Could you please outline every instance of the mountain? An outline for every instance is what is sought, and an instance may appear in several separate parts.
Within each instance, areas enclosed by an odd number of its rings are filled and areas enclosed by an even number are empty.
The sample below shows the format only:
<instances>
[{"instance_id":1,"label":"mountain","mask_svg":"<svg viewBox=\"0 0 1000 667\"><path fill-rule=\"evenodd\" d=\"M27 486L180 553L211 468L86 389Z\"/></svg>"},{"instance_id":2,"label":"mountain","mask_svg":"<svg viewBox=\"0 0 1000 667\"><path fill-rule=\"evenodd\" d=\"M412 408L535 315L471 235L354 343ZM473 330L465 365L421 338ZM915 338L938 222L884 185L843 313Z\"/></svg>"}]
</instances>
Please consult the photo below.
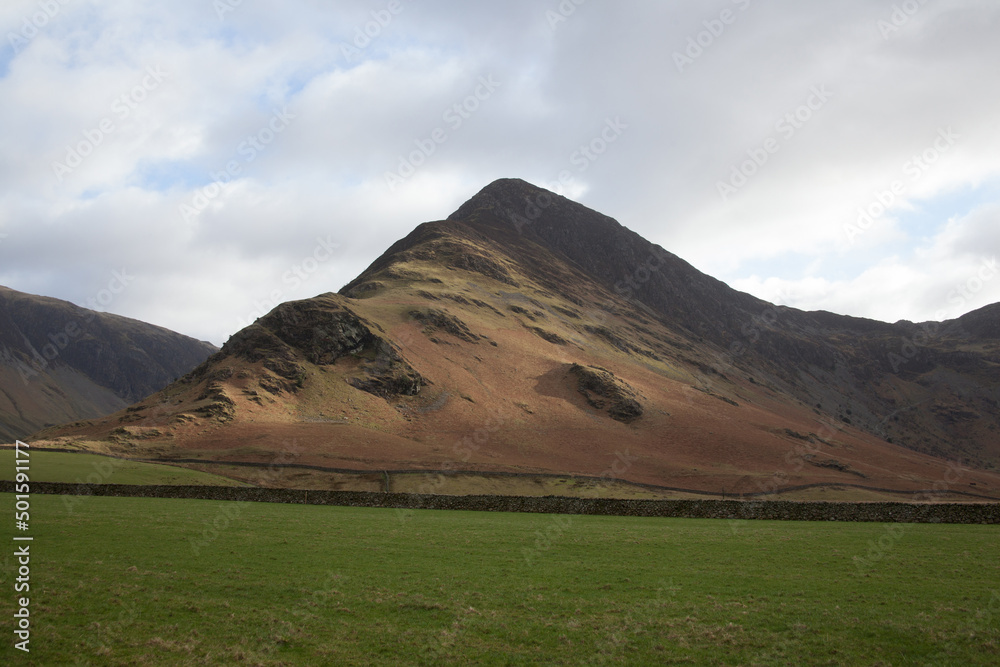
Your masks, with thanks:
<instances>
[{"instance_id":1,"label":"mountain","mask_svg":"<svg viewBox=\"0 0 1000 667\"><path fill-rule=\"evenodd\" d=\"M0 441L26 437L41 428L65 422L104 416L124 408L161 389L202 362L218 349L208 343L198 341L162 328L119 316L87 310L65 301L22 293L0 286Z\"/></svg>"},{"instance_id":2,"label":"mountain","mask_svg":"<svg viewBox=\"0 0 1000 667\"><path fill-rule=\"evenodd\" d=\"M167 388L123 412L87 425L50 429L36 436L68 446L160 459L267 464L278 460L323 468L380 471L410 469L605 476L648 484L707 491L749 492L806 484L851 484L895 490L946 488L1000 495L1000 475L984 471L1000 463L1000 348L997 305L942 324L885 323L773 305L730 288L598 212L522 181L507 179L490 184L445 220L420 224L339 292L283 304L233 336L212 358ZM956 474L945 458L980 468Z\"/></svg>"},{"instance_id":3,"label":"mountain","mask_svg":"<svg viewBox=\"0 0 1000 667\"><path fill-rule=\"evenodd\" d=\"M822 312L809 313L771 304L733 289L599 213L519 180L503 180L490 185L448 218L488 236L504 257L520 259L520 271L529 273L532 281L574 303L598 304L597 319L616 311L616 300L575 287L590 281L628 303L635 311L656 322L709 357L708 365L692 358L702 374L699 385L733 393L739 386L738 376L764 385L838 420L917 451L988 465L1000 462L1000 303L943 323L885 323ZM343 292L362 297L379 275L404 258L412 245L429 245L420 228L391 249ZM642 338L642 327L625 326L611 335L616 346L642 356L643 347L658 347ZM584 275L556 271L564 264Z\"/></svg>"}]
</instances>

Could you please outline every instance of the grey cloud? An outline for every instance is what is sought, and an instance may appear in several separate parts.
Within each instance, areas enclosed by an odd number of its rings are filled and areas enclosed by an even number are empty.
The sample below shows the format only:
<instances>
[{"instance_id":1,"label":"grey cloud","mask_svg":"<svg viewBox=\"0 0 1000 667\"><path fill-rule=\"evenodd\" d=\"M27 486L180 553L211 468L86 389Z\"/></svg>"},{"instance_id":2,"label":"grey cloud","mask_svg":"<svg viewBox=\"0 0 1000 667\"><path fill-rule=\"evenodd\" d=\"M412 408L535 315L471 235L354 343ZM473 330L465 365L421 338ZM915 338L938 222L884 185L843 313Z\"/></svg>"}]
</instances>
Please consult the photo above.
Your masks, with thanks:
<instances>
[{"instance_id":1,"label":"grey cloud","mask_svg":"<svg viewBox=\"0 0 1000 667\"><path fill-rule=\"evenodd\" d=\"M559 12L558 0L487 3L400 0L404 9L376 30L356 61L341 50L389 3L303 1L273 5L245 2L220 18L210 4L193 0L168 5L93 2L91 16L72 8L12 61L0 93L9 103L0 108L0 233L0 283L80 301L125 260L142 266L144 276L112 308L221 343L266 294L297 298L338 288L418 222L444 217L491 179L508 175L548 184L566 170L583 193L581 199L724 280L764 290L749 274L794 254L818 272L790 279L808 299L800 307L829 307L892 319L904 303L912 320L927 314L976 249L998 246L993 208L980 208L946 234L942 218L929 247L899 208L854 247L842 232L856 209L898 177L908 157L930 145L940 127L953 126L964 138L938 167L910 186L907 196L940 196L996 180L1000 167L997 115L1000 91L990 84L1000 45L994 37L1000 8L982 0L942 0L927 4L886 35L879 21L892 21L893 3L862 0L831 3L745 1L583 3L552 27L546 12ZM51 163L96 122L145 66L161 61L174 76L64 184L53 179ZM318 238L330 235L343 251L311 280L292 289L281 278ZM448 135L413 177L420 187L386 188L384 176L440 126ZM773 136L781 146L729 201L721 201L716 185ZM234 159L241 169L237 180L191 221L178 211ZM456 129L442 114L474 90L480 76L494 76L502 86ZM775 126L822 84L834 94L792 137L782 137ZM595 138L608 118L621 118L629 127L597 160L573 163L574 152ZM897 293L866 290L866 275L918 276L929 252L947 279L915 278ZM276 108L287 108L296 118L250 161L240 143L262 131ZM175 175L147 192L140 172L171 168ZM809 287L824 282L842 287L836 299ZM18 24L18 14L0 10L0 28ZM867 261L845 279L849 256ZM769 274L787 276L786 267L773 264ZM679 72L677 53L692 60Z\"/></svg>"}]
</instances>

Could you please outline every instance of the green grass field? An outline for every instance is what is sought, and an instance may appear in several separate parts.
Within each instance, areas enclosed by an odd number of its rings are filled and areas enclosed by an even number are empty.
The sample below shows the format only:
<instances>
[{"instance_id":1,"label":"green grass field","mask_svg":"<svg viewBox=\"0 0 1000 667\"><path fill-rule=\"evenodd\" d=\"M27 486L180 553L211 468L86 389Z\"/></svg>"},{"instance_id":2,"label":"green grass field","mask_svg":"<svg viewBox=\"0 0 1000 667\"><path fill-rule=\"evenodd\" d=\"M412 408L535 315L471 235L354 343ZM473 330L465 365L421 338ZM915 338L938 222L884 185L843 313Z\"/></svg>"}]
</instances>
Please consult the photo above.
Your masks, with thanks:
<instances>
[{"instance_id":1,"label":"green grass field","mask_svg":"<svg viewBox=\"0 0 1000 667\"><path fill-rule=\"evenodd\" d=\"M129 461L91 454L58 452L30 449L30 477L32 481L45 482L157 485L239 485L237 481L216 475L174 466ZM0 479L14 479L15 453L13 449L1 449L0 454Z\"/></svg>"},{"instance_id":2,"label":"green grass field","mask_svg":"<svg viewBox=\"0 0 1000 667\"><path fill-rule=\"evenodd\" d=\"M648 664L735 665L1000 665L1000 526L978 526L752 522L389 510L177 500L83 497L70 510L60 497L32 496L31 661L13 649L12 558L5 558L0 603L0 663L123 665L197 664L552 665ZM14 496L2 495L2 506L12 508Z\"/></svg>"}]
</instances>

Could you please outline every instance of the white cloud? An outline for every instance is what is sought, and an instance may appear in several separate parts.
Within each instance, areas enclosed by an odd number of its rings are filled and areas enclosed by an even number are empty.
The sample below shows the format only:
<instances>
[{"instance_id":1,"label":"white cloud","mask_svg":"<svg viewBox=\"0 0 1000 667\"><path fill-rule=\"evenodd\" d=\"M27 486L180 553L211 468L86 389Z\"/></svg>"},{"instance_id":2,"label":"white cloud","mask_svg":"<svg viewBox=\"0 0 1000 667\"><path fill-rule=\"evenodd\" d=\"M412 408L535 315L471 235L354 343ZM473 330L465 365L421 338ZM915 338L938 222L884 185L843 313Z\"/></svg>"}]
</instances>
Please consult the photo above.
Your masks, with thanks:
<instances>
[{"instance_id":1,"label":"white cloud","mask_svg":"<svg viewBox=\"0 0 1000 667\"><path fill-rule=\"evenodd\" d=\"M994 204L979 208L962 218L950 220L938 234L907 257L889 256L850 279L836 281L811 274L798 279L752 276L731 282L733 287L771 301L799 308L828 310L837 313L890 321L905 319L918 322L956 318L970 311L1000 301L1000 270L996 267L1000 254L1000 206Z\"/></svg>"},{"instance_id":2,"label":"white cloud","mask_svg":"<svg viewBox=\"0 0 1000 667\"><path fill-rule=\"evenodd\" d=\"M988 192L1000 172L1000 88L989 85L1000 48L993 30L1000 7L980 0L938 0L883 38L878 21L888 19L893 7L861 0L829 4L778 2L585 3L552 30L545 15L559 3L402 2L402 11L377 28L357 60L343 52L382 4L301 0L278 5L244 2L220 18L210 2L96 1L66 5L23 44L0 51L0 234L0 284L81 302L101 288L114 270L133 266L138 278L108 309L221 343L261 301L279 290L281 298L299 298L339 288L419 222L444 217L493 178L514 176L545 184L570 171L569 193L738 288L808 309L824 309L887 320L952 316L998 299L994 282L959 302L948 297L998 246L996 209L980 198L974 211L942 209L964 191ZM448 137L405 184L389 191L384 176L440 126ZM772 137L780 146L726 202L716 185ZM234 159L241 172L195 219L184 220L178 211ZM620 138L584 170L571 157L612 117L629 125ZM107 117L114 125L81 165L59 181L52 167ZM725 9L737 17L680 73L673 57ZM852 242L844 230L896 179L906 183L885 214ZM456 128L449 127L442 114L468 96L484 75L502 85ZM299 285L282 278L328 235L340 252ZM950 126L961 138L914 180L905 166ZM240 144L263 131L276 109L286 109L295 118L249 161ZM0 34L18 33L39 5L21 0L0 7ZM825 86L832 95L789 135L777 125L807 102L815 86ZM132 99L151 66L169 73L163 82ZM123 95L135 105L124 119L117 110ZM913 222L926 209L941 217L933 222Z\"/></svg>"}]
</instances>

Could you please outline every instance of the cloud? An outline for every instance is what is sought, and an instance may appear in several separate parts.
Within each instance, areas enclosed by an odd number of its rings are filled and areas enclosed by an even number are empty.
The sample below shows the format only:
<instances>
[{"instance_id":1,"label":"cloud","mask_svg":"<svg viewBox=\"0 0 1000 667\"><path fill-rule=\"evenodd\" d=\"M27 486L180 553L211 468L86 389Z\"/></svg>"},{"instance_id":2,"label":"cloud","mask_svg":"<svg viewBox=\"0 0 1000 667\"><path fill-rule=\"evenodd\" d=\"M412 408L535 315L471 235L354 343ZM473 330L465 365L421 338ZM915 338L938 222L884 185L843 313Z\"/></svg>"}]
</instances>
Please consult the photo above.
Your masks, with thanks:
<instances>
[{"instance_id":1,"label":"cloud","mask_svg":"<svg viewBox=\"0 0 1000 667\"><path fill-rule=\"evenodd\" d=\"M954 319L970 311L1000 301L1000 271L997 267L1000 244L1000 206L993 204L978 208L962 218L949 220L937 235L920 245L908 257L892 256L883 258L850 278L837 280L812 275L795 279L754 276L734 281L731 286L784 305L808 309L817 309L887 321L907 320L921 322Z\"/></svg>"},{"instance_id":2,"label":"cloud","mask_svg":"<svg viewBox=\"0 0 1000 667\"><path fill-rule=\"evenodd\" d=\"M228 3L226 12L207 2L66 2L32 32L39 2L10 2L0 9L0 128L0 234L0 284L84 303L125 266L137 279L106 308L220 343L269 300L306 297L339 288L419 222L445 217L490 180L508 175L547 185L564 176L565 191L729 283L762 297L886 320L926 319L998 300L992 282L960 303L947 297L997 244L995 228L1000 160L1000 89L989 85L1000 46L994 38L1000 7L978 0L940 0L903 15L884 3L854 0L833 4L724 0L714 3L572 3L520 1L471 5L448 1L350 2ZM338 245L307 280L288 279L321 239ZM847 230L899 180L904 185L860 236ZM626 128L593 159L580 157L611 119ZM911 167L948 131L959 137L915 176ZM407 162L416 167L396 188L387 186L387 173L402 173ZM476 92L483 77L498 83L488 96ZM719 183L736 188L724 198Z\"/></svg>"}]
</instances>

